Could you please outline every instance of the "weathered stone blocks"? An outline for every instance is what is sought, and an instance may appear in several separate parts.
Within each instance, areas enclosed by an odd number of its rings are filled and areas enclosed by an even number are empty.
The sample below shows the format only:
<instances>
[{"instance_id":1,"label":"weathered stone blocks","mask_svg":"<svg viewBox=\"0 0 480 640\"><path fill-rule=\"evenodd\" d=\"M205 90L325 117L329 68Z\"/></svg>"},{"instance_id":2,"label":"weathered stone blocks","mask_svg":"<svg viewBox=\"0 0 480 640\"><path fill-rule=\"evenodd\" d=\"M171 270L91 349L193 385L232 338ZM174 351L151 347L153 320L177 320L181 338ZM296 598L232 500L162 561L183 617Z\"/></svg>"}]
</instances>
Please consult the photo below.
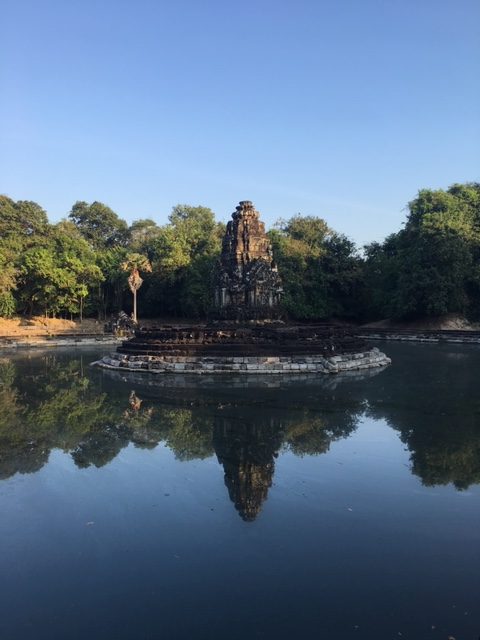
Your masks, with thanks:
<instances>
[{"instance_id":1,"label":"weathered stone blocks","mask_svg":"<svg viewBox=\"0 0 480 640\"><path fill-rule=\"evenodd\" d=\"M388 365L392 360L376 348L366 352L347 354L327 358L323 357L306 357L293 355L289 357L225 357L187 358L180 356L122 356L121 360L116 354L107 356L92 364L106 368L129 369L135 371L149 371L153 373L171 372L200 374L205 373L225 373L230 372L257 373L261 374L268 373L276 374L284 372L333 374L345 371L358 370Z\"/></svg>"}]
</instances>

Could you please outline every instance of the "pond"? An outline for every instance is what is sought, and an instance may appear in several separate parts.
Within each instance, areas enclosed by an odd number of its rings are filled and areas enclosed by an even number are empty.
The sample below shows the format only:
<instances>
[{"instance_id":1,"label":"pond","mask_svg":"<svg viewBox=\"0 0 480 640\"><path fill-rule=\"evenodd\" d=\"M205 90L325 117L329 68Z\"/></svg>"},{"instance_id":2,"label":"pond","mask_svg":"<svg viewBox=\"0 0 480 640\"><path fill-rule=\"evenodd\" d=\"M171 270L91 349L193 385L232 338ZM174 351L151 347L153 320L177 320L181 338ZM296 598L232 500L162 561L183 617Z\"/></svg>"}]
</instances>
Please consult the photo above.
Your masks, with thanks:
<instances>
[{"instance_id":1,"label":"pond","mask_svg":"<svg viewBox=\"0 0 480 640\"><path fill-rule=\"evenodd\" d=\"M102 371L88 366L106 352L79 350L0 354L0 637L5 640L108 639L280 639L287 638L380 639L476 639L480 633L480 347L391 343L378 346L394 359L391 367L352 375L300 377L231 377L159 376Z\"/></svg>"}]
</instances>

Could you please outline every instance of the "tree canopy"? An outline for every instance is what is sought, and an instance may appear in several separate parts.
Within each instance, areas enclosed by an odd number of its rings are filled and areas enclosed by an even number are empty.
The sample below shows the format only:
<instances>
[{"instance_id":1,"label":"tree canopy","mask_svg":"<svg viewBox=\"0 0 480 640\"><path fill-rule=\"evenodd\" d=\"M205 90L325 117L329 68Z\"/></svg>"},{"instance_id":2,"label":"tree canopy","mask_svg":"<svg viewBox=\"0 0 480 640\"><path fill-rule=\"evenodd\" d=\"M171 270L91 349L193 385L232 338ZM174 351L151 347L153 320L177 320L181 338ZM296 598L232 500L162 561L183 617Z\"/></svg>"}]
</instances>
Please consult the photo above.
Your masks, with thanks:
<instances>
[{"instance_id":1,"label":"tree canopy","mask_svg":"<svg viewBox=\"0 0 480 640\"><path fill-rule=\"evenodd\" d=\"M118 215L107 206L102 203L94 201L91 205L83 201L77 201L73 206L69 214L69 218L93 247L100 249L125 244L128 236L128 226L126 222L118 217Z\"/></svg>"},{"instance_id":2,"label":"tree canopy","mask_svg":"<svg viewBox=\"0 0 480 640\"><path fill-rule=\"evenodd\" d=\"M275 258L278 263L279 272L283 280L285 294L284 305L287 312L294 318L304 320L325 319L335 317L348 317L353 318L358 310L358 297L362 284L362 263L353 242L346 237L333 231L322 218L297 215L287 221L281 221L270 233Z\"/></svg>"},{"instance_id":3,"label":"tree canopy","mask_svg":"<svg viewBox=\"0 0 480 640\"><path fill-rule=\"evenodd\" d=\"M366 248L365 277L370 306L369 315L400 318L413 318L451 313L465 314L478 319L480 307L480 185L475 182L461 185L455 184L447 190L421 190L416 198L409 203L405 228L390 236L382 243L373 243Z\"/></svg>"},{"instance_id":4,"label":"tree canopy","mask_svg":"<svg viewBox=\"0 0 480 640\"><path fill-rule=\"evenodd\" d=\"M208 207L181 204L174 206L165 224L158 224L153 218L138 218L129 225L104 203L76 201L65 220L51 225L45 212L38 203L0 196L0 316L8 317L16 313L56 315L94 315L102 319L123 309L130 313L134 301L129 294L129 280L133 269L123 267L134 254L152 268L140 269L143 286L138 291L138 306L141 317L158 316L201 318L207 315L212 303L212 272L219 258L225 227ZM422 189L409 204L405 225L382 242L374 242L360 250L348 237L335 231L324 217L298 214L276 223L269 234L285 293L283 303L286 314L293 319L308 321L340 318L359 321L386 318L410 319L452 313L464 314L475 320L480 319L480 185L476 183L453 184L446 190Z\"/></svg>"}]
</instances>

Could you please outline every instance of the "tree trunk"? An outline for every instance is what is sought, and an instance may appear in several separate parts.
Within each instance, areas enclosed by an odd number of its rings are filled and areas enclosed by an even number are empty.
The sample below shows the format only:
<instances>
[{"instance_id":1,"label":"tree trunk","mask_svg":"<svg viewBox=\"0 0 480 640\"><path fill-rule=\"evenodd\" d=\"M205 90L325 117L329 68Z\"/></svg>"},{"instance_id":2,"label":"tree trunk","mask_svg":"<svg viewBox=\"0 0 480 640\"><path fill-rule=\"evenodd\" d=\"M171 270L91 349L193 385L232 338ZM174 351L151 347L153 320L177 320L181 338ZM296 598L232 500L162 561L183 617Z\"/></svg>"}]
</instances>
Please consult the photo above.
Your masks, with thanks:
<instances>
[{"instance_id":1,"label":"tree trunk","mask_svg":"<svg viewBox=\"0 0 480 640\"><path fill-rule=\"evenodd\" d=\"M98 290L97 295L98 295L97 308L97 316L98 320L101 320L102 318L103 295L103 288L101 284L99 282L98 286Z\"/></svg>"},{"instance_id":2,"label":"tree trunk","mask_svg":"<svg viewBox=\"0 0 480 640\"><path fill-rule=\"evenodd\" d=\"M137 322L137 292L138 291L134 290L133 295L133 319L136 324Z\"/></svg>"}]
</instances>

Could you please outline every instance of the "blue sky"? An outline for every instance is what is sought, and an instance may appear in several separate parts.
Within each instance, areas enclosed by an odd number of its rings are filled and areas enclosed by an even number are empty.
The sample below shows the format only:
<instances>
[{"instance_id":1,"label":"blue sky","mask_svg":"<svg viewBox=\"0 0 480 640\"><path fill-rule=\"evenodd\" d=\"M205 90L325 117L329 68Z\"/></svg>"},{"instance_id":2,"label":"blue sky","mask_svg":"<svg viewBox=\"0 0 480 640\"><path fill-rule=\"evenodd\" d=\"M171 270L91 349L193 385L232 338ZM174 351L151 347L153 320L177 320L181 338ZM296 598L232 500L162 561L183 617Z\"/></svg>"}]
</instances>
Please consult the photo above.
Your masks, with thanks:
<instances>
[{"instance_id":1,"label":"blue sky","mask_svg":"<svg viewBox=\"0 0 480 640\"><path fill-rule=\"evenodd\" d=\"M162 224L176 203L211 206L218 218L226 221L240 199L252 199L268 225L297 213L323 216L332 227L361 243L380 239L399 228L405 216L405 206L421 187L444 188L455 182L480 180L480 3L476 0L221 0L136 0L3 0L0 6L2 33L0 41L0 191L13 198L39 201L54 221L66 215L76 200L102 200L128 221L149 216Z\"/></svg>"}]
</instances>

